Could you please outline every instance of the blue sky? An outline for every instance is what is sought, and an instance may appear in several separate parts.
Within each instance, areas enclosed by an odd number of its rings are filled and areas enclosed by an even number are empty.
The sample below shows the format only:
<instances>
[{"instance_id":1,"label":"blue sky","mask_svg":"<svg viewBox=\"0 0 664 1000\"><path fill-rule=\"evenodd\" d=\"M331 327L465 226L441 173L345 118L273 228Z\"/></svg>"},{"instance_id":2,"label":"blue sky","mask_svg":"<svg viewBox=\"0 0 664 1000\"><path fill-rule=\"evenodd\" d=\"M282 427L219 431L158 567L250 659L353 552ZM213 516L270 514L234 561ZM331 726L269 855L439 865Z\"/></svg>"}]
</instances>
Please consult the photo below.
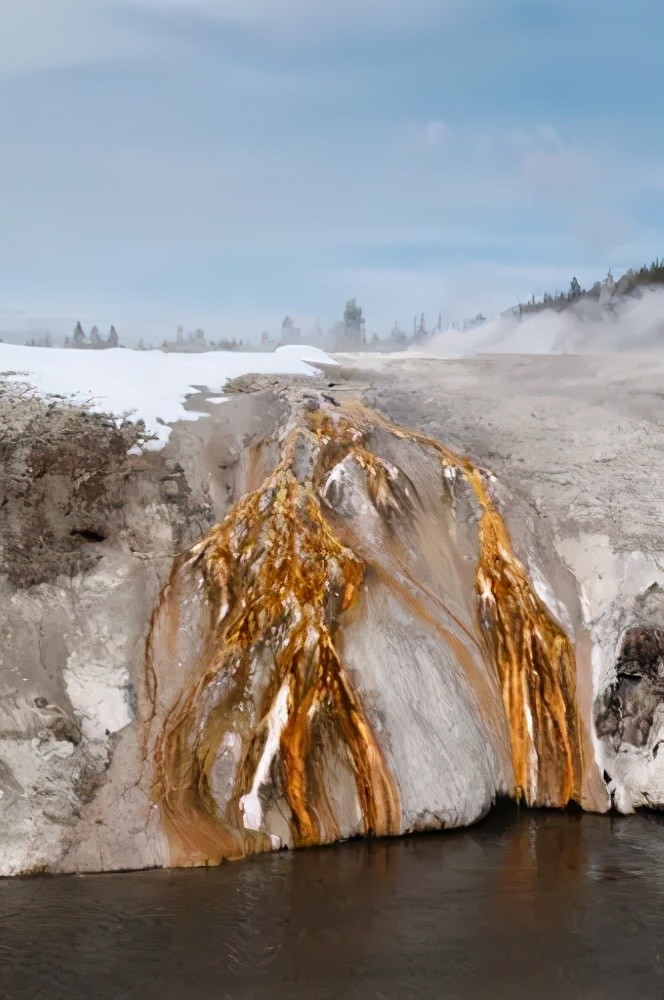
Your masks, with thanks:
<instances>
[{"instance_id":1,"label":"blue sky","mask_svg":"<svg viewBox=\"0 0 664 1000\"><path fill-rule=\"evenodd\" d=\"M356 296L366 310L368 329L387 330L396 318L407 328L415 312L454 320L481 310L491 314L532 293L566 287L572 274L589 283L611 266L616 272L664 252L664 5L658 0L351 0L2 0L0 7L0 236L1 244L0 329L65 325L74 317L117 327L126 335L160 339L180 323L219 335L249 336L278 328L284 313L327 326L340 315L346 298Z\"/></svg>"}]
</instances>

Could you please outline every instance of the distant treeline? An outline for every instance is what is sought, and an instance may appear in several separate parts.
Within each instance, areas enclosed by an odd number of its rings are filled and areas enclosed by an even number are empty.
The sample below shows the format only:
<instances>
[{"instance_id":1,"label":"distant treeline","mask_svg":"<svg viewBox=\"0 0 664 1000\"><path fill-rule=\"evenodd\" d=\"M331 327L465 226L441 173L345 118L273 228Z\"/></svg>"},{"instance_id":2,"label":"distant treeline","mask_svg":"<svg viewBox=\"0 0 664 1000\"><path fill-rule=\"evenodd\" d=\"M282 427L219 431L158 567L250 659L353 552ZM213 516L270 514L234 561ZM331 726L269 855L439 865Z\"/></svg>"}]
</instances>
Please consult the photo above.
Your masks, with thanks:
<instances>
[{"instance_id":1,"label":"distant treeline","mask_svg":"<svg viewBox=\"0 0 664 1000\"><path fill-rule=\"evenodd\" d=\"M577 279L573 276L568 292L545 293L542 299L538 299L533 295L530 301L518 304L515 310L522 315L534 313L547 309L561 311L574 302L585 299L598 301L603 298L609 300L613 298L633 294L641 288L664 285L664 260L657 258L649 265L645 265L638 270L630 269L617 281L614 280L610 269L603 281L598 281L589 289L583 289Z\"/></svg>"},{"instance_id":2,"label":"distant treeline","mask_svg":"<svg viewBox=\"0 0 664 1000\"><path fill-rule=\"evenodd\" d=\"M66 336L64 342L64 346L69 348L98 350L119 347L119 338L115 326L111 325L108 337L104 339L96 325L91 328L89 338L79 321L76 326L72 337Z\"/></svg>"},{"instance_id":3,"label":"distant treeline","mask_svg":"<svg viewBox=\"0 0 664 1000\"><path fill-rule=\"evenodd\" d=\"M264 330L259 337L260 350L271 351L280 346L305 342L330 350L397 351L406 349L412 345L420 345L443 330L442 313L433 325L427 324L424 313L413 318L412 332L405 332L396 321L389 334L381 336L376 332L368 333L364 310L353 297L346 302L343 317L324 334L317 319L314 329L304 333L288 315L284 318L279 335L273 338ZM630 269L616 281L610 270L602 281L596 281L590 289L582 288L577 278L573 276L568 290L552 294L546 292L540 300L533 296L529 301L519 303L510 311L519 315L527 315L549 309L561 312L576 302L594 300L608 306L618 298L638 293L639 289L664 285L664 259L657 258L649 265L645 265L638 270ZM254 351L257 345L235 338L229 339L207 340L205 332L200 328L186 334L180 325L174 340L164 339L159 349L165 352L194 353L213 351ZM93 326L88 336L79 321L72 335L64 339L64 347L97 350L121 346L115 326L111 326L107 338L101 335L97 326ZM452 323L452 327L464 332L485 323L487 318L479 312L474 318L458 323ZM46 331L43 336L26 341L29 346L51 347L53 342L50 334ZM140 339L137 350L154 350L154 346Z\"/></svg>"}]
</instances>

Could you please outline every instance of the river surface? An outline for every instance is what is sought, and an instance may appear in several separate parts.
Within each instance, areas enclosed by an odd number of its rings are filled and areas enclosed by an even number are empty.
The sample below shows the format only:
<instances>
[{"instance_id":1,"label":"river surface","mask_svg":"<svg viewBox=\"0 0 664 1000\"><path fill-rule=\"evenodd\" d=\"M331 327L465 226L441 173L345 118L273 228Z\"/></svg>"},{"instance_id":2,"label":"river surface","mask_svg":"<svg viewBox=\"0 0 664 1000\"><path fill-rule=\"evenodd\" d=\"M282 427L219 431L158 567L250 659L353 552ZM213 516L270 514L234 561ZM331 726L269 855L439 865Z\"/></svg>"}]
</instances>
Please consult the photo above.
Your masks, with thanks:
<instances>
[{"instance_id":1,"label":"river surface","mask_svg":"<svg viewBox=\"0 0 664 1000\"><path fill-rule=\"evenodd\" d=\"M4 1000L262 1000L439 999L555 1000L661 1000L664 996L664 816L645 814L624 818L516 810L504 807L473 829L263 856L213 869L0 881L0 997Z\"/></svg>"}]
</instances>

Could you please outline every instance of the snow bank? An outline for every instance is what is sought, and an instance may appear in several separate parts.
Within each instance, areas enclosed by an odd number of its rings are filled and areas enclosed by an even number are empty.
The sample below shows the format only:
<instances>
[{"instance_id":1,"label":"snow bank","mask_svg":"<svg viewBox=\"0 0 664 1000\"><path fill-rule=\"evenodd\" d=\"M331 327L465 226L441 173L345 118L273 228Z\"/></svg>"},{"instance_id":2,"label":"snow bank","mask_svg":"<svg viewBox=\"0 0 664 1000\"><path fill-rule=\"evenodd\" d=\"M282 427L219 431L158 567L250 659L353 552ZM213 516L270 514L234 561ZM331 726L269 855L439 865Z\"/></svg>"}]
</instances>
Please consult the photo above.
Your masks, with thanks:
<instances>
[{"instance_id":1,"label":"snow bank","mask_svg":"<svg viewBox=\"0 0 664 1000\"><path fill-rule=\"evenodd\" d=\"M187 396L202 389L220 393L227 380L250 373L287 374L315 374L314 364L336 364L323 351L306 345L282 347L273 353L214 352L196 354L165 353L158 351L133 351L125 349L91 350L29 347L0 343L0 376L32 386L40 394L66 397L74 402L88 402L93 409L144 420L147 430L158 435L157 448L168 439L170 429L167 425L182 419L196 419L199 414L183 409Z\"/></svg>"}]
</instances>

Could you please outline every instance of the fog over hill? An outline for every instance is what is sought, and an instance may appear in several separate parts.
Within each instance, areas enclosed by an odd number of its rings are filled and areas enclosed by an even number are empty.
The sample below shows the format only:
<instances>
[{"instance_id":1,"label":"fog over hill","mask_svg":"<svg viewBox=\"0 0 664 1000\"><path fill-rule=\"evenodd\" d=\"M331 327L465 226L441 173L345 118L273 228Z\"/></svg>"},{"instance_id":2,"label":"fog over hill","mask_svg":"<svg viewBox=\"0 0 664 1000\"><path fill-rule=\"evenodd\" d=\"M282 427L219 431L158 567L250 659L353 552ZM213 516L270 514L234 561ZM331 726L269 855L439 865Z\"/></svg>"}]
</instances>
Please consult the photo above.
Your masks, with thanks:
<instances>
[{"instance_id":1,"label":"fog over hill","mask_svg":"<svg viewBox=\"0 0 664 1000\"><path fill-rule=\"evenodd\" d=\"M86 316L37 317L28 311L0 310L0 341L43 347L101 348L111 346L192 353L216 350L257 350L270 352L285 344L310 345L329 351L403 351L408 347L444 355L481 352L570 353L637 350L659 345L662 336L664 265L658 258L637 270L629 269L615 279L611 272L585 290L574 276L566 291L548 292L513 305L488 321L482 312L476 312L471 319L450 319L453 304L428 312L413 288L398 305L400 314L411 314L413 324L396 319L384 328L376 319L376 304L350 296L332 323L321 323L320 316L301 316L296 307L284 317L266 317L256 326L248 313L229 326L212 317L193 328L157 321L153 318L122 315L122 305L112 309L99 327ZM472 300L478 307L486 303L487 290L480 276ZM242 338L240 331L254 330ZM108 317L116 320L117 330Z\"/></svg>"},{"instance_id":2,"label":"fog over hill","mask_svg":"<svg viewBox=\"0 0 664 1000\"><path fill-rule=\"evenodd\" d=\"M472 330L464 331L450 329L431 339L426 346L426 353L444 357L457 357L476 353L525 354L594 354L664 349L664 290L650 289L635 297L622 297L605 302L582 299L561 311L550 308L524 315L512 310Z\"/></svg>"}]
</instances>

